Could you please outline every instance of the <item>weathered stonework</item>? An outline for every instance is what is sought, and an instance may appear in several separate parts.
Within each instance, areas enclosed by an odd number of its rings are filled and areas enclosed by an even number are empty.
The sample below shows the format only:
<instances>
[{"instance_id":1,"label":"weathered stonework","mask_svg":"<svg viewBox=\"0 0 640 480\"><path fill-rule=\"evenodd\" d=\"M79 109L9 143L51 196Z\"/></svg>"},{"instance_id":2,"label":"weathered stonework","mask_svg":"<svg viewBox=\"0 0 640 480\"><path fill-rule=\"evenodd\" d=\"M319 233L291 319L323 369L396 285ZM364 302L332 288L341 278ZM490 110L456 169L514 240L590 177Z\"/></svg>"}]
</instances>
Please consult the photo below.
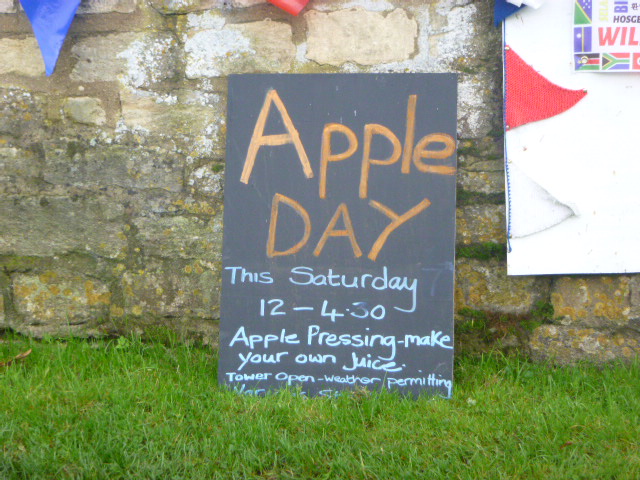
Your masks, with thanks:
<instances>
[{"instance_id":1,"label":"weathered stonework","mask_svg":"<svg viewBox=\"0 0 640 480\"><path fill-rule=\"evenodd\" d=\"M65 145L55 144L46 150L46 166L43 173L43 179L53 185L64 185L85 188L92 188L112 186L127 188L160 188L172 191L179 191L182 187L183 170L181 165L176 163L172 157L154 149L138 148L134 151L125 146L117 145L95 148L70 142ZM116 197L115 202L120 201Z\"/></svg>"},{"instance_id":2,"label":"weathered stonework","mask_svg":"<svg viewBox=\"0 0 640 480\"><path fill-rule=\"evenodd\" d=\"M179 317L184 316L189 317L210 318L216 314L219 291L219 274L207 263L196 261L191 263L183 264L172 263L163 265L150 265L151 269L142 269L124 274L122 280L124 296L123 313L135 317L146 316Z\"/></svg>"},{"instance_id":3,"label":"weathered stonework","mask_svg":"<svg viewBox=\"0 0 640 480\"><path fill-rule=\"evenodd\" d=\"M17 274L12 277L12 290L16 310L20 315L21 321L14 324L14 328L20 332L40 337L44 335L54 335L58 336L79 335L83 336L99 334L101 324L107 316L111 299L111 294L107 286L99 281L78 275L63 277L52 270L39 275L29 274Z\"/></svg>"},{"instance_id":4,"label":"weathered stonework","mask_svg":"<svg viewBox=\"0 0 640 480\"><path fill-rule=\"evenodd\" d=\"M556 280L552 290L551 298L555 311L560 323L565 326L578 325L582 327L599 328L612 328L626 326L629 322L631 312L630 293L630 280L628 276L608 277L591 276L584 278L563 277Z\"/></svg>"},{"instance_id":5,"label":"weathered stonework","mask_svg":"<svg viewBox=\"0 0 640 480\"><path fill-rule=\"evenodd\" d=\"M548 298L549 290L549 280L543 277L508 277L506 271L506 267L497 261L482 261L470 259L459 259L456 263L456 278L455 301L456 311L466 308L498 313L523 315L531 311L538 302L543 302Z\"/></svg>"},{"instance_id":6,"label":"weathered stonework","mask_svg":"<svg viewBox=\"0 0 640 480\"><path fill-rule=\"evenodd\" d=\"M14 194L37 191L37 185L42 169L41 161L34 152L9 146L0 147L0 194Z\"/></svg>"},{"instance_id":7,"label":"weathered stonework","mask_svg":"<svg viewBox=\"0 0 640 480\"><path fill-rule=\"evenodd\" d=\"M458 74L459 173L458 177L456 305L458 327L476 318L494 322L479 344L490 349L487 339L500 339L493 347L527 349L536 358L560 361L626 359L638 354L640 330L640 275L584 277L507 277L504 256L506 246L502 138L501 36L492 23L492 2L455 0L312 0L297 19L264 0L83 0L54 74L48 78L32 30L15 0L0 0L0 326L33 335L101 335L132 331L151 335L162 326L215 345L221 266L227 75L237 73L311 73L446 72Z\"/></svg>"},{"instance_id":8,"label":"weathered stonework","mask_svg":"<svg viewBox=\"0 0 640 480\"><path fill-rule=\"evenodd\" d=\"M165 33L119 33L82 39L72 47L72 53L77 60L70 77L73 81L86 82L100 82L117 80L130 87L147 87L152 84L168 79L175 74L175 49L178 44L172 35Z\"/></svg>"},{"instance_id":9,"label":"weathered stonework","mask_svg":"<svg viewBox=\"0 0 640 480\"><path fill-rule=\"evenodd\" d=\"M417 34L417 22L409 17L403 9L397 9L385 15L360 9L354 10L341 10L328 13L323 13L311 10L304 15L309 31L306 57L318 63L339 66L347 62L355 62L365 66L407 60L415 51L415 42Z\"/></svg>"},{"instance_id":10,"label":"weathered stonework","mask_svg":"<svg viewBox=\"0 0 640 480\"><path fill-rule=\"evenodd\" d=\"M103 125L106 121L106 114L102 106L100 99L88 97L74 97L66 100L63 108L66 116L73 121L84 124L93 125Z\"/></svg>"},{"instance_id":11,"label":"weathered stonework","mask_svg":"<svg viewBox=\"0 0 640 480\"><path fill-rule=\"evenodd\" d=\"M209 9L216 5L216 0L151 0L151 5L159 11L166 14L184 14Z\"/></svg>"},{"instance_id":12,"label":"weathered stonework","mask_svg":"<svg viewBox=\"0 0 640 480\"><path fill-rule=\"evenodd\" d=\"M228 24L223 17L208 12L203 14L189 14L182 27L186 32L184 36L184 49L186 61L186 77L193 79L207 77L216 77L235 73L281 72L291 70L296 51L293 41L291 27L285 23L267 20L240 24Z\"/></svg>"},{"instance_id":13,"label":"weathered stonework","mask_svg":"<svg viewBox=\"0 0 640 480\"><path fill-rule=\"evenodd\" d=\"M77 12L79 14L93 14L116 13L131 13L135 11L137 3L137 0L84 0L80 5Z\"/></svg>"},{"instance_id":14,"label":"weathered stonework","mask_svg":"<svg viewBox=\"0 0 640 480\"><path fill-rule=\"evenodd\" d=\"M474 205L472 206L458 208L457 215L457 242L462 244L481 243L485 242L506 243L504 205Z\"/></svg>"},{"instance_id":15,"label":"weathered stonework","mask_svg":"<svg viewBox=\"0 0 640 480\"><path fill-rule=\"evenodd\" d=\"M114 258L123 255L127 245L126 238L122 232L123 225L118 221L124 212L123 207L107 198L60 197L34 197L4 196L0 199L0 230L3 234L0 238L0 255L26 255L49 256L71 252L93 252L99 255Z\"/></svg>"},{"instance_id":16,"label":"weathered stonework","mask_svg":"<svg viewBox=\"0 0 640 480\"><path fill-rule=\"evenodd\" d=\"M537 328L532 334L529 345L532 356L538 360L551 361L564 364L582 361L588 361L600 363L615 360L632 360L640 355L640 332L619 331L615 332L590 328L578 328L560 325L544 325Z\"/></svg>"},{"instance_id":17,"label":"weathered stonework","mask_svg":"<svg viewBox=\"0 0 640 480\"><path fill-rule=\"evenodd\" d=\"M630 278L630 302L631 306L629 314L629 325L636 330L640 331L640 276L635 276Z\"/></svg>"},{"instance_id":18,"label":"weathered stonework","mask_svg":"<svg viewBox=\"0 0 640 480\"><path fill-rule=\"evenodd\" d=\"M220 216L203 219L195 216L188 216L164 217L143 217L135 219L133 223L138 231L138 237L144 246L145 254L167 258L196 258L209 262L221 262L222 220Z\"/></svg>"},{"instance_id":19,"label":"weathered stonework","mask_svg":"<svg viewBox=\"0 0 640 480\"><path fill-rule=\"evenodd\" d=\"M16 11L15 4L13 0L0 0L0 14L4 14L17 12Z\"/></svg>"},{"instance_id":20,"label":"weathered stonework","mask_svg":"<svg viewBox=\"0 0 640 480\"><path fill-rule=\"evenodd\" d=\"M34 37L22 39L18 39L6 38L0 39L0 75L9 73L31 77L45 76L44 63Z\"/></svg>"}]
</instances>

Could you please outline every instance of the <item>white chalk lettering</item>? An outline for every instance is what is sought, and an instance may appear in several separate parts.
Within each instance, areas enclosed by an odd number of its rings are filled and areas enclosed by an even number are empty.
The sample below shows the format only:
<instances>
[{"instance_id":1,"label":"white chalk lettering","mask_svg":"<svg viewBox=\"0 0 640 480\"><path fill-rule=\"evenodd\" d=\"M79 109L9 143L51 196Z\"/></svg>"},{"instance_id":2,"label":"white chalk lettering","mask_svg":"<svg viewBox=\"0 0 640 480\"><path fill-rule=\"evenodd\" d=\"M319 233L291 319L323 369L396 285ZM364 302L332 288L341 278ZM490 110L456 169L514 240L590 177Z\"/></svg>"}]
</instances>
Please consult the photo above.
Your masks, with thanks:
<instances>
[{"instance_id":1,"label":"white chalk lettering","mask_svg":"<svg viewBox=\"0 0 640 480\"><path fill-rule=\"evenodd\" d=\"M390 276L387 266L382 267L382 272L378 275L374 275L367 273L359 275L350 275L335 273L334 268L329 268L326 273L316 273L313 267L299 266L291 269L289 279L291 284L303 286L324 286L363 289L372 289L380 291L390 290L402 292L407 291L411 292L412 298L412 302L411 307L406 309L395 307L399 311L411 313L416 310L416 303L418 279L402 276Z\"/></svg>"},{"instance_id":2,"label":"white chalk lettering","mask_svg":"<svg viewBox=\"0 0 640 480\"><path fill-rule=\"evenodd\" d=\"M426 336L410 335L405 335L404 344L407 349L410 345L423 346L440 347L446 349L453 349L453 345L450 344L451 340L451 337L447 335L443 335L443 331L435 331L431 330L431 335Z\"/></svg>"},{"instance_id":3,"label":"white chalk lettering","mask_svg":"<svg viewBox=\"0 0 640 480\"><path fill-rule=\"evenodd\" d=\"M381 378L377 377L368 377L352 375L341 376L337 375L324 375L324 381L333 383L353 385L355 384L368 385L381 382Z\"/></svg>"},{"instance_id":4,"label":"white chalk lettering","mask_svg":"<svg viewBox=\"0 0 640 480\"><path fill-rule=\"evenodd\" d=\"M389 377L385 378L387 388L390 388L394 386L403 387L419 386L438 387L444 387L447 391L447 396L451 396L452 384L452 379L437 378L435 374L431 373L426 377L419 377L399 378Z\"/></svg>"},{"instance_id":5,"label":"white chalk lettering","mask_svg":"<svg viewBox=\"0 0 640 480\"><path fill-rule=\"evenodd\" d=\"M388 347L390 351L388 356L380 356L380 360L393 360L396 355L396 337L392 335L368 334L342 334L340 335L328 332L322 331L318 325L310 325L307 330L307 345L325 345L330 347L347 346L358 348L367 347L383 346Z\"/></svg>"},{"instance_id":6,"label":"white chalk lettering","mask_svg":"<svg viewBox=\"0 0 640 480\"><path fill-rule=\"evenodd\" d=\"M248 374L244 373L240 374L236 372L227 372L224 374L228 377L228 381L244 382L253 381L257 381L266 380L273 374L269 372L263 373L258 373Z\"/></svg>"},{"instance_id":7,"label":"white chalk lettering","mask_svg":"<svg viewBox=\"0 0 640 480\"><path fill-rule=\"evenodd\" d=\"M235 285L237 282L242 283L255 283L270 284L275 283L270 272L251 272L240 266L231 266L224 269L231 272L230 284Z\"/></svg>"},{"instance_id":8,"label":"white chalk lettering","mask_svg":"<svg viewBox=\"0 0 640 480\"><path fill-rule=\"evenodd\" d=\"M304 364L311 363L317 364L332 363L334 364L338 361L334 355L326 354L308 354L300 353L295 358L295 362L300 364Z\"/></svg>"},{"instance_id":9,"label":"white chalk lettering","mask_svg":"<svg viewBox=\"0 0 640 480\"><path fill-rule=\"evenodd\" d=\"M246 354L239 353L238 355L241 361L241 365L238 367L238 371L242 370L248 363L255 364L263 364L261 363L273 364L280 363L282 358L290 353L286 352L279 352L275 354L258 354L250 352Z\"/></svg>"},{"instance_id":10,"label":"white chalk lettering","mask_svg":"<svg viewBox=\"0 0 640 480\"><path fill-rule=\"evenodd\" d=\"M236 332L229 345L230 347L237 343L240 343L253 350L257 344L267 349L271 343L290 344L300 344L297 334L287 334L286 329L281 329L279 335L271 334L262 335L258 334L248 335L247 334L243 325Z\"/></svg>"},{"instance_id":11,"label":"white chalk lettering","mask_svg":"<svg viewBox=\"0 0 640 480\"><path fill-rule=\"evenodd\" d=\"M352 364L349 366L343 366L342 369L346 371L352 371L361 368L365 368L389 372L397 372L402 370L402 367L397 365L395 361L384 362L381 357L373 359L371 354L367 354L366 357L361 358L354 352L352 352Z\"/></svg>"},{"instance_id":12,"label":"white chalk lettering","mask_svg":"<svg viewBox=\"0 0 640 480\"><path fill-rule=\"evenodd\" d=\"M315 377L310 375L300 375L290 374L286 372L280 372L275 375L275 380L280 381L286 381L288 385L299 383L304 383L306 382L315 383L316 381Z\"/></svg>"}]
</instances>

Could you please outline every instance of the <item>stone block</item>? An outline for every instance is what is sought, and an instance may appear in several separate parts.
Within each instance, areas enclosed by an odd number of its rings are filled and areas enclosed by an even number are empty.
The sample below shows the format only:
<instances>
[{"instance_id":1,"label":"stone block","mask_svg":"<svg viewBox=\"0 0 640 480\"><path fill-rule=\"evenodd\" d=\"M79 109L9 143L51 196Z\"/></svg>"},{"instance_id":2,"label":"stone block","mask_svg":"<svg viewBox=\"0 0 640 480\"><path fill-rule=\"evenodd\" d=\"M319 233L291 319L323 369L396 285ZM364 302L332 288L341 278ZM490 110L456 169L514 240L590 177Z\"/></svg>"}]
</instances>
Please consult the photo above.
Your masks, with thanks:
<instances>
[{"instance_id":1,"label":"stone block","mask_svg":"<svg viewBox=\"0 0 640 480\"><path fill-rule=\"evenodd\" d=\"M640 275L636 274L631 277L630 284L630 288L631 292L630 299L631 306L630 313L630 326L636 330L640 331Z\"/></svg>"},{"instance_id":2,"label":"stone block","mask_svg":"<svg viewBox=\"0 0 640 480\"><path fill-rule=\"evenodd\" d=\"M101 100L97 98L87 97L73 97L68 99L64 102L63 109L66 117L75 122L90 125L103 125L106 121L106 113L102 106Z\"/></svg>"},{"instance_id":3,"label":"stone block","mask_svg":"<svg viewBox=\"0 0 640 480\"><path fill-rule=\"evenodd\" d=\"M176 97L166 101L148 92L138 91L134 92L121 92L122 119L125 127L134 131L161 134L168 136L175 136L203 137L199 141L217 145L216 151L220 149L223 143L218 126L224 117L224 112L221 105L215 106L181 102ZM191 148L198 147L192 144Z\"/></svg>"},{"instance_id":4,"label":"stone block","mask_svg":"<svg viewBox=\"0 0 640 480\"><path fill-rule=\"evenodd\" d=\"M120 220L124 212L124 207L116 201L105 198L77 197L31 197L8 196L0 198L0 255L50 256L72 252L88 252L95 255L113 258L120 256L126 251L127 243Z\"/></svg>"},{"instance_id":5,"label":"stone block","mask_svg":"<svg viewBox=\"0 0 640 480\"><path fill-rule=\"evenodd\" d=\"M82 276L65 276L53 271L48 271L40 274L15 274L12 278L12 292L18 320L14 321L14 328L19 332L39 337L44 335L63 336L73 335L78 336L95 336L101 334L100 325L108 316L111 294L107 285L95 279Z\"/></svg>"},{"instance_id":6,"label":"stone block","mask_svg":"<svg viewBox=\"0 0 640 480\"><path fill-rule=\"evenodd\" d=\"M550 361L560 364L572 364L584 361L600 363L620 360L631 361L640 357L640 333L629 331L612 332L608 330L602 330L591 328L578 328L570 326L556 325L543 325L535 329L532 333L529 343L530 352L533 359L539 361Z\"/></svg>"},{"instance_id":7,"label":"stone block","mask_svg":"<svg viewBox=\"0 0 640 480\"><path fill-rule=\"evenodd\" d=\"M124 297L123 313L129 315L137 317L145 316L214 318L218 318L220 277L217 267L206 262L196 261L192 263L181 263L169 262L165 264L147 265L147 269L123 273L122 286Z\"/></svg>"},{"instance_id":8,"label":"stone block","mask_svg":"<svg viewBox=\"0 0 640 480\"><path fill-rule=\"evenodd\" d=\"M194 170L188 177L187 183L191 189L191 193L194 194L198 193L206 196L217 197L221 195L224 183L224 172L214 168L220 165L204 165Z\"/></svg>"},{"instance_id":9,"label":"stone block","mask_svg":"<svg viewBox=\"0 0 640 480\"><path fill-rule=\"evenodd\" d=\"M137 0L83 0L80 5L77 11L77 14L93 14L116 13L130 13L134 12L137 6Z\"/></svg>"},{"instance_id":10,"label":"stone block","mask_svg":"<svg viewBox=\"0 0 640 480\"><path fill-rule=\"evenodd\" d=\"M505 205L472 205L457 208L457 243L466 244L491 242L498 243L506 243Z\"/></svg>"},{"instance_id":11,"label":"stone block","mask_svg":"<svg viewBox=\"0 0 640 480\"><path fill-rule=\"evenodd\" d=\"M16 11L14 0L0 0L0 14L15 13Z\"/></svg>"},{"instance_id":12,"label":"stone block","mask_svg":"<svg viewBox=\"0 0 640 480\"><path fill-rule=\"evenodd\" d=\"M397 9L389 13L373 12L358 8L346 10L340 10L327 13L311 10L304 14L308 29L306 58L321 64L339 66L348 62L354 62L363 65L372 65L406 60L415 52L418 27L416 20L409 18L405 10Z\"/></svg>"},{"instance_id":13,"label":"stone block","mask_svg":"<svg viewBox=\"0 0 640 480\"><path fill-rule=\"evenodd\" d=\"M194 216L184 216L166 217L152 216L135 218L133 222L137 229L137 237L144 249L145 254L161 257L170 258L198 259L213 262L221 262L222 232L222 213L221 208L214 216L206 219Z\"/></svg>"},{"instance_id":14,"label":"stone block","mask_svg":"<svg viewBox=\"0 0 640 480\"><path fill-rule=\"evenodd\" d=\"M458 131L460 136L466 138L479 138L489 135L494 125L502 125L501 111L502 105L502 96L496 92L501 92L501 86L494 74L486 73L481 73L461 78L458 85Z\"/></svg>"},{"instance_id":15,"label":"stone block","mask_svg":"<svg viewBox=\"0 0 640 480\"><path fill-rule=\"evenodd\" d=\"M503 171L487 171L481 172L467 171L460 169L458 172L458 185L466 191L470 192L486 194L503 194L505 190L505 180Z\"/></svg>"},{"instance_id":16,"label":"stone block","mask_svg":"<svg viewBox=\"0 0 640 480\"><path fill-rule=\"evenodd\" d=\"M84 38L78 41L72 48L72 53L77 60L71 74L71 80L83 82L119 81L128 86L136 88L149 86L172 77L176 74L176 59L175 52L177 45L175 38L167 33L117 33L101 36Z\"/></svg>"},{"instance_id":17,"label":"stone block","mask_svg":"<svg viewBox=\"0 0 640 480\"><path fill-rule=\"evenodd\" d=\"M28 37L24 39L0 38L0 74L13 74L31 77L45 77L45 66L39 49L35 37Z\"/></svg>"},{"instance_id":18,"label":"stone block","mask_svg":"<svg viewBox=\"0 0 640 480\"><path fill-rule=\"evenodd\" d=\"M245 8L260 5L266 4L269 2L266 0L231 0L231 5L238 8ZM219 3L220 0L218 0Z\"/></svg>"},{"instance_id":19,"label":"stone block","mask_svg":"<svg viewBox=\"0 0 640 480\"><path fill-rule=\"evenodd\" d=\"M33 152L13 147L0 147L0 194L28 194L38 190L38 181L42 173L42 168L41 161Z\"/></svg>"},{"instance_id":20,"label":"stone block","mask_svg":"<svg viewBox=\"0 0 640 480\"><path fill-rule=\"evenodd\" d=\"M183 14L210 9L218 4L219 0L150 0L151 4L155 9L164 14Z\"/></svg>"},{"instance_id":21,"label":"stone block","mask_svg":"<svg viewBox=\"0 0 640 480\"><path fill-rule=\"evenodd\" d=\"M456 267L455 304L456 311L465 308L508 314L526 314L530 312L537 302L544 301L548 298L549 290L549 280L543 277L507 276L506 266L498 261L483 262L472 259L457 259Z\"/></svg>"},{"instance_id":22,"label":"stone block","mask_svg":"<svg viewBox=\"0 0 640 480\"><path fill-rule=\"evenodd\" d=\"M47 145L46 154L46 167L43 175L45 181L53 185L70 186L93 189L112 186L137 189L158 188L176 192L182 190L183 162L182 157L174 153L140 147L134 149L120 145L93 147L89 145L69 141L55 145Z\"/></svg>"},{"instance_id":23,"label":"stone block","mask_svg":"<svg viewBox=\"0 0 640 480\"><path fill-rule=\"evenodd\" d=\"M631 312L631 299L630 278L626 276L591 276L582 278L572 277L560 277L554 281L551 297L556 316L564 326L573 326L595 328L612 328L625 326L629 323Z\"/></svg>"},{"instance_id":24,"label":"stone block","mask_svg":"<svg viewBox=\"0 0 640 480\"><path fill-rule=\"evenodd\" d=\"M291 69L295 58L296 48L293 42L291 26L284 23L267 20L238 24L226 24L224 18L208 12L200 15L190 14L185 27L184 46L187 78L194 79L206 77L216 77L236 73L264 72L269 73L286 72Z\"/></svg>"},{"instance_id":25,"label":"stone block","mask_svg":"<svg viewBox=\"0 0 640 480\"><path fill-rule=\"evenodd\" d=\"M11 138L23 140L27 143L33 143L41 140L41 136L45 133L43 122L44 118L42 106L43 102L41 98L26 90L15 88L0 88L0 135L5 135Z\"/></svg>"}]
</instances>

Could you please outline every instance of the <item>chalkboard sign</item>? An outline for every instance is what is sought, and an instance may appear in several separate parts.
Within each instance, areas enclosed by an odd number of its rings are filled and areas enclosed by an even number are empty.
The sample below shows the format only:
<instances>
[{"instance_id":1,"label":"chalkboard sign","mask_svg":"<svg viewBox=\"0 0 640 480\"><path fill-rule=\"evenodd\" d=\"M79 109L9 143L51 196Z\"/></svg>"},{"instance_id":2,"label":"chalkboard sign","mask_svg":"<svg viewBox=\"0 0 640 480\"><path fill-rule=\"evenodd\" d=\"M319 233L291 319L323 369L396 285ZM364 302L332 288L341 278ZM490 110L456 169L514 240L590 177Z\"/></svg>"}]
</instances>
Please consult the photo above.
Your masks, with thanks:
<instances>
[{"instance_id":1,"label":"chalkboard sign","mask_svg":"<svg viewBox=\"0 0 640 480\"><path fill-rule=\"evenodd\" d=\"M294 387L308 395L335 395L346 388L393 389L405 393L450 396L452 389L453 339L453 305L456 163L456 76L452 74L328 74L324 75L241 75L229 77L219 377L220 382L244 394L262 394L275 388Z\"/></svg>"}]
</instances>

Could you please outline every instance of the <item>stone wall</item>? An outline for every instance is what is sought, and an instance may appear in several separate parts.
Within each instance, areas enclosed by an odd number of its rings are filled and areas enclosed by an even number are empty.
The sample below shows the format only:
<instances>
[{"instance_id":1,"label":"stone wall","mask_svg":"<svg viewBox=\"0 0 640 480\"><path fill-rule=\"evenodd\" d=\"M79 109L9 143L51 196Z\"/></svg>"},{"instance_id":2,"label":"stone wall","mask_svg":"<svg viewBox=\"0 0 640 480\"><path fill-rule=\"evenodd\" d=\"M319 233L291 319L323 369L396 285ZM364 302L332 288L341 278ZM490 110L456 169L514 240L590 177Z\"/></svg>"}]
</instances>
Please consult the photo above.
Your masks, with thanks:
<instances>
[{"instance_id":1,"label":"stone wall","mask_svg":"<svg viewBox=\"0 0 640 480\"><path fill-rule=\"evenodd\" d=\"M32 335L106 335L130 331L153 334L160 326L215 343L220 285L224 160L226 75L247 72L459 72L459 173L456 306L459 346L484 349L489 345L525 349L538 358L599 360L637 355L640 350L640 278L633 276L585 277L507 277L505 263L505 222L501 112L500 34L492 25L493 2L477 0L312 0L302 15L295 18L261 0L83 0L53 76L47 78L34 37L17 0L0 0L0 327Z\"/></svg>"}]
</instances>

